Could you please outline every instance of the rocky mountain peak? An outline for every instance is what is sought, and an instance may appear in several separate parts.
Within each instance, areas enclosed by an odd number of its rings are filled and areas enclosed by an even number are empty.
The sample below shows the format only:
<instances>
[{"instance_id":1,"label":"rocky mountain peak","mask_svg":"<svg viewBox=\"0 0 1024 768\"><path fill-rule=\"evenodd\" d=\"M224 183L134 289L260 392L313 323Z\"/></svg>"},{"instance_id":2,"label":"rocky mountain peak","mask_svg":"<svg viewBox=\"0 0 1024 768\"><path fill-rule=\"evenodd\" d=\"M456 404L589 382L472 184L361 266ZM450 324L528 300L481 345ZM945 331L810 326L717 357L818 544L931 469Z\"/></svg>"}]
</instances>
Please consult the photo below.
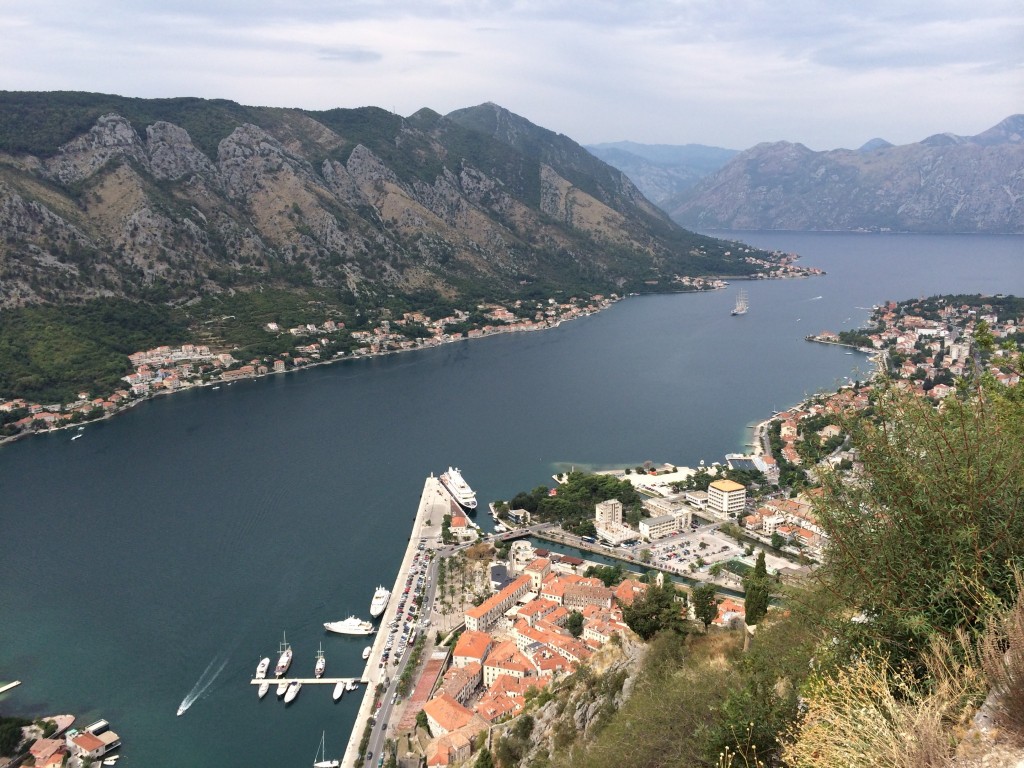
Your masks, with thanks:
<instances>
[{"instance_id":1,"label":"rocky mountain peak","mask_svg":"<svg viewBox=\"0 0 1024 768\"><path fill-rule=\"evenodd\" d=\"M147 167L148 160L144 146L138 134L128 120L118 114L107 114L100 117L88 132L61 146L58 154L46 164L48 173L62 183L74 183L91 176L114 158L130 158Z\"/></svg>"}]
</instances>

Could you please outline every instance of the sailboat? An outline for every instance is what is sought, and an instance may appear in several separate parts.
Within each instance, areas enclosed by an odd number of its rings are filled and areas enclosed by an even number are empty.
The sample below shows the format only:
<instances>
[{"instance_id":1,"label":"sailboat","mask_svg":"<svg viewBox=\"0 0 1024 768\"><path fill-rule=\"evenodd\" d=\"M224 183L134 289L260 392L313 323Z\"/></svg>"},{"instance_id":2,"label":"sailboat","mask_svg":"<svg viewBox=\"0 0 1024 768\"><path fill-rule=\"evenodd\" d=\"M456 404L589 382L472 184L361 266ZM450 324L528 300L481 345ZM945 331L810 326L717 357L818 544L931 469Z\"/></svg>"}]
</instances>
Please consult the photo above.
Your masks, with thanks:
<instances>
[{"instance_id":1,"label":"sailboat","mask_svg":"<svg viewBox=\"0 0 1024 768\"><path fill-rule=\"evenodd\" d=\"M742 289L739 290L735 306L731 313L734 316L746 314L748 309L748 299L746 291Z\"/></svg>"},{"instance_id":2,"label":"sailboat","mask_svg":"<svg viewBox=\"0 0 1024 768\"><path fill-rule=\"evenodd\" d=\"M322 733L321 743L317 753L313 768L338 768L339 764L339 760L327 760L325 750L325 732Z\"/></svg>"}]
</instances>

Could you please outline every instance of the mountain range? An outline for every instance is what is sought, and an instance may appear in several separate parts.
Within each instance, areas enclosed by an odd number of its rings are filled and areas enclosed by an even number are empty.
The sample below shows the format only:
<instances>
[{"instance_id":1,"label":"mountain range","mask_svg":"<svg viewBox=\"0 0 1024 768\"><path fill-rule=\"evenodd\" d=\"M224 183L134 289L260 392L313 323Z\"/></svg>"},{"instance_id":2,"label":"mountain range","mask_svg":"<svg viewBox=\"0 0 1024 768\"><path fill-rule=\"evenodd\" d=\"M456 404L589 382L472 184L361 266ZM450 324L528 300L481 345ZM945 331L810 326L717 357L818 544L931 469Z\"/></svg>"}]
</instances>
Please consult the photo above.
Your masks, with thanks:
<instances>
[{"instance_id":1,"label":"mountain range","mask_svg":"<svg viewBox=\"0 0 1024 768\"><path fill-rule=\"evenodd\" d=\"M591 153L625 173L649 200L662 207L671 206L672 202L681 197L702 178L718 170L737 154L738 150L695 144L678 145L644 144L630 141L585 145Z\"/></svg>"},{"instance_id":2,"label":"mountain range","mask_svg":"<svg viewBox=\"0 0 1024 768\"><path fill-rule=\"evenodd\" d=\"M647 290L677 275L750 274L755 270L732 244L687 232L645 198L626 176L570 140L489 102L443 115L425 108L406 118L374 107L315 111L244 106L230 101L194 99L138 99L74 92L0 92L0 308L114 297L180 302L216 292L272 286L326 291L349 301L379 303L388 296L429 296L470 301L493 296Z\"/></svg>"},{"instance_id":3,"label":"mountain range","mask_svg":"<svg viewBox=\"0 0 1024 768\"><path fill-rule=\"evenodd\" d=\"M657 200L677 223L705 230L751 230L758 229L921 232L928 233L1024 233L1024 115L1014 115L974 137L940 133L916 143L896 146L876 138L857 150L813 151L801 144L786 142L762 143L739 154L674 198Z\"/></svg>"}]
</instances>

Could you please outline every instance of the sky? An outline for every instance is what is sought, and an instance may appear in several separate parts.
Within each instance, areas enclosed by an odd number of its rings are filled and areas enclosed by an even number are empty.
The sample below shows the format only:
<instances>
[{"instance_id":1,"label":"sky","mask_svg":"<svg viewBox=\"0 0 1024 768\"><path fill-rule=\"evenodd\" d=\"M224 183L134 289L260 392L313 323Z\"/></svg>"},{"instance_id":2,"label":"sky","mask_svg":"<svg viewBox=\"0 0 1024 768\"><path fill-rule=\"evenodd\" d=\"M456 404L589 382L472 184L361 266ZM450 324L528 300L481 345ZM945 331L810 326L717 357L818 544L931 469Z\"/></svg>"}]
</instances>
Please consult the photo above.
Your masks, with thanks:
<instances>
[{"instance_id":1,"label":"sky","mask_svg":"<svg viewBox=\"0 0 1024 768\"><path fill-rule=\"evenodd\" d=\"M490 101L583 144L628 140L651 144L700 144L743 149L764 141L798 141L816 150L859 146L876 136L901 145L941 132L973 135L1024 109L1024 3L1017 0L624 0L209 0L0 0L0 90L79 90L142 97L192 96L230 99L244 104L319 109L379 106L406 116L425 106L442 113Z\"/></svg>"}]
</instances>

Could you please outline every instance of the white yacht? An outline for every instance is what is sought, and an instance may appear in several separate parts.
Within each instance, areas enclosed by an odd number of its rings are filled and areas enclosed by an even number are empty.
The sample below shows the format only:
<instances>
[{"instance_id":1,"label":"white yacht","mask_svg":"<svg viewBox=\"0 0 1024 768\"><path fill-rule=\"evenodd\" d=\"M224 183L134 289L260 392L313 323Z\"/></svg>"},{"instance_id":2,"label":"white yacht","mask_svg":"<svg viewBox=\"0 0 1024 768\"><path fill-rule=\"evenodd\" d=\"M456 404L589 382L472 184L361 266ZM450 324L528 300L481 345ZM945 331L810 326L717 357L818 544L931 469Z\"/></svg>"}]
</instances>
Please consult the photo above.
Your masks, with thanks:
<instances>
[{"instance_id":1,"label":"white yacht","mask_svg":"<svg viewBox=\"0 0 1024 768\"><path fill-rule=\"evenodd\" d=\"M259 686L258 695L261 700L269 691L271 685L269 681L265 681Z\"/></svg>"},{"instance_id":2,"label":"white yacht","mask_svg":"<svg viewBox=\"0 0 1024 768\"><path fill-rule=\"evenodd\" d=\"M284 703L290 703L296 698L301 688L301 683L297 680L293 680L288 686L284 698Z\"/></svg>"},{"instance_id":3,"label":"white yacht","mask_svg":"<svg viewBox=\"0 0 1024 768\"><path fill-rule=\"evenodd\" d=\"M332 622L324 622L325 629L331 632L349 635L367 635L371 634L375 631L372 623L368 621L362 620L354 616L351 616L344 620Z\"/></svg>"},{"instance_id":4,"label":"white yacht","mask_svg":"<svg viewBox=\"0 0 1024 768\"><path fill-rule=\"evenodd\" d=\"M362 659L367 660L370 655L372 650L372 646L368 646L363 649L362 654Z\"/></svg>"},{"instance_id":5,"label":"white yacht","mask_svg":"<svg viewBox=\"0 0 1024 768\"><path fill-rule=\"evenodd\" d=\"M440 481L445 488L451 495L459 505L468 510L475 510L477 506L476 494L464 479L459 469L450 466L446 472L441 474Z\"/></svg>"},{"instance_id":6,"label":"white yacht","mask_svg":"<svg viewBox=\"0 0 1024 768\"><path fill-rule=\"evenodd\" d=\"M332 695L333 701L338 701L343 695L346 689L346 685L343 680L336 683Z\"/></svg>"},{"instance_id":7,"label":"white yacht","mask_svg":"<svg viewBox=\"0 0 1024 768\"><path fill-rule=\"evenodd\" d=\"M285 680L281 680L278 684L276 690L276 694L278 697L283 696L287 692L289 685L289 681Z\"/></svg>"},{"instance_id":8,"label":"white yacht","mask_svg":"<svg viewBox=\"0 0 1024 768\"><path fill-rule=\"evenodd\" d=\"M259 663L255 675L255 679L264 679L269 668L270 661L269 657L264 657Z\"/></svg>"},{"instance_id":9,"label":"white yacht","mask_svg":"<svg viewBox=\"0 0 1024 768\"><path fill-rule=\"evenodd\" d=\"M389 590L382 586L378 586L371 601L370 614L372 618L377 618L382 615L388 603L391 594Z\"/></svg>"}]
</instances>

